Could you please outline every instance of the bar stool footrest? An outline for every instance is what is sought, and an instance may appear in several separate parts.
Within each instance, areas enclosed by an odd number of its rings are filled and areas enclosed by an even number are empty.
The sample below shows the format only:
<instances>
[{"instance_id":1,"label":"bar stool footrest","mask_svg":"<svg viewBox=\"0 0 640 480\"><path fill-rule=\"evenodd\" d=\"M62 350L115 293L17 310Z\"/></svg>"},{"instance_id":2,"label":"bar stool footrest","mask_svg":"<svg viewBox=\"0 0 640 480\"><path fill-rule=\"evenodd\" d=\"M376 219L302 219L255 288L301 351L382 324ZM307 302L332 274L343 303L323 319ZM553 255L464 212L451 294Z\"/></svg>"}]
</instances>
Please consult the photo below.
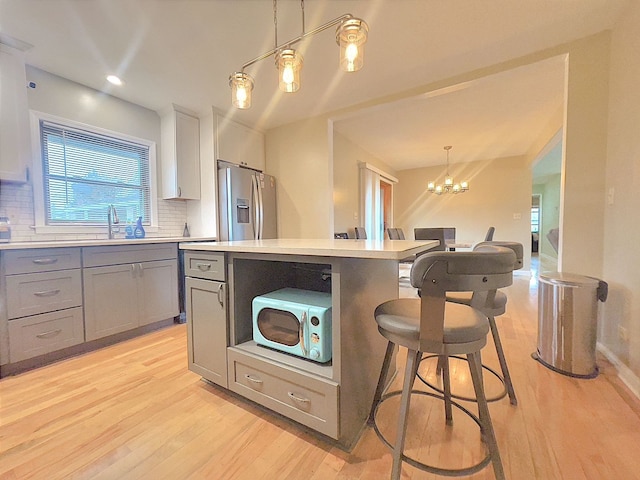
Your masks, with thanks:
<instances>
[{"instance_id":1,"label":"bar stool footrest","mask_svg":"<svg viewBox=\"0 0 640 480\"><path fill-rule=\"evenodd\" d=\"M481 423L477 415L474 414L463 406L452 400L451 405L457 408L467 415L480 427L482 440L485 445L486 455L481 461L474 465L467 467L456 469L449 469L426 464L408 456L403 453L401 455L403 461L416 468L433 474L452 477L470 475L479 472L491 463L491 456L485 442ZM373 428L376 434L385 445L393 451L395 447L387 440L379 429L376 422L376 417L379 407L387 400L391 398L402 394L401 390L386 393L381 398L374 409L373 418L368 421ZM444 401L444 395L420 390L411 390L411 394L422 395L432 397Z\"/></svg>"},{"instance_id":2,"label":"bar stool footrest","mask_svg":"<svg viewBox=\"0 0 640 480\"><path fill-rule=\"evenodd\" d=\"M502 375L491 367L483 364L482 368L494 375L501 383L503 388L501 392L491 397L486 398L486 402L494 402L500 400L506 396L507 396L507 390L505 381ZM444 391L424 378L418 370L417 376L425 385L442 395L444 395ZM451 397L463 401L478 402L475 397L468 397L451 393ZM434 354L421 357L420 363L425 360L428 360L432 358L438 358L439 355ZM463 357L455 355L450 355L449 358L453 358L467 362L467 359Z\"/></svg>"}]
</instances>

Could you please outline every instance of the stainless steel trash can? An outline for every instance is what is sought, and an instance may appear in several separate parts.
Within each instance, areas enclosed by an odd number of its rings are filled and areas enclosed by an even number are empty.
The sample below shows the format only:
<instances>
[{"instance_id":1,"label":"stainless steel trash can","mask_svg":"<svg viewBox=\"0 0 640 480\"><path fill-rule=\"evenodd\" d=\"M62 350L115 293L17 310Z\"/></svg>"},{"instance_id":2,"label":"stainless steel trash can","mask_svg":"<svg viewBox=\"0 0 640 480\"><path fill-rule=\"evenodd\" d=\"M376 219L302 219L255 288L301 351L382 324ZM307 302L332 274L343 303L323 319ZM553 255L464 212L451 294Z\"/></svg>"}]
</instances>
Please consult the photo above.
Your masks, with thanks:
<instances>
[{"instance_id":1,"label":"stainless steel trash can","mask_svg":"<svg viewBox=\"0 0 640 480\"><path fill-rule=\"evenodd\" d=\"M572 376L584 378L594 378L598 373L595 356L598 312L598 301L606 301L608 287L606 282L587 276L555 272L545 272L539 275L538 294L538 336L537 351L533 357L554 371Z\"/></svg>"}]
</instances>

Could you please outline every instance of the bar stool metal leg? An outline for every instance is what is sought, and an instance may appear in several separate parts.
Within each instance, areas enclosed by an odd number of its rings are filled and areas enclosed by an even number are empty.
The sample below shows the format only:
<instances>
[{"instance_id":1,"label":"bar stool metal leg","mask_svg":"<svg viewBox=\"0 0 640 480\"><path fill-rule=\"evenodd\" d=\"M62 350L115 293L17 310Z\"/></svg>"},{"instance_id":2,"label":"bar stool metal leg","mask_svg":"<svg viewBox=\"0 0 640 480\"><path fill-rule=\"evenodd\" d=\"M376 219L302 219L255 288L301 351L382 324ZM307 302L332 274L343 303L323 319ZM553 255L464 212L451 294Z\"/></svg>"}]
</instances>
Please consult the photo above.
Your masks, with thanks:
<instances>
[{"instance_id":1,"label":"bar stool metal leg","mask_svg":"<svg viewBox=\"0 0 640 480\"><path fill-rule=\"evenodd\" d=\"M495 320L495 316L488 316L491 331L496 351L503 375L504 383L511 405L517 405L517 400L504 353L497 326Z\"/></svg>"},{"instance_id":2,"label":"bar stool metal leg","mask_svg":"<svg viewBox=\"0 0 640 480\"><path fill-rule=\"evenodd\" d=\"M482 425L482 432L488 447L495 476L497 480L505 480L505 476L497 443L484 391L482 375L482 370L481 355L479 351L467 354L468 361L470 369L475 392L478 406L479 417Z\"/></svg>"},{"instance_id":3,"label":"bar stool metal leg","mask_svg":"<svg viewBox=\"0 0 640 480\"><path fill-rule=\"evenodd\" d=\"M394 342L388 341L387 347L380 375L374 396L372 407L368 420L368 425L373 425L375 421L375 411L378 404L382 396L385 386L385 380L387 376L390 365L391 360L395 346Z\"/></svg>"},{"instance_id":4,"label":"bar stool metal leg","mask_svg":"<svg viewBox=\"0 0 640 480\"><path fill-rule=\"evenodd\" d=\"M393 454L392 480L399 480L402 466L402 458L406 435L406 430L409 412L411 393L417 370L421 353L414 350L408 350L401 400L400 412L398 418L397 430L395 446Z\"/></svg>"},{"instance_id":5,"label":"bar stool metal leg","mask_svg":"<svg viewBox=\"0 0 640 480\"><path fill-rule=\"evenodd\" d=\"M450 426L453 425L452 407L451 398L451 387L450 374L449 361L448 356L444 355L440 355L438 359L438 363L442 365L443 393L444 397L445 411L446 425Z\"/></svg>"}]
</instances>

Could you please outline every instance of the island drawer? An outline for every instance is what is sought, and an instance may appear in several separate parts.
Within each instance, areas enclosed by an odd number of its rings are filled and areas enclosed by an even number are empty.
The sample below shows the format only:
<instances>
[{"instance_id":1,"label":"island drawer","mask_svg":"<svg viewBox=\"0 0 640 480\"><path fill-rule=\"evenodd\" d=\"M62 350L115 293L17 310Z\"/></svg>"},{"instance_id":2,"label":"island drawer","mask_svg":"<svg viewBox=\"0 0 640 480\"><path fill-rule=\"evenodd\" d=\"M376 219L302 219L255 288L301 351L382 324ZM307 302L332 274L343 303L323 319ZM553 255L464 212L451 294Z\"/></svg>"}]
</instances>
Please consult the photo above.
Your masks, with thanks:
<instances>
[{"instance_id":1,"label":"island drawer","mask_svg":"<svg viewBox=\"0 0 640 480\"><path fill-rule=\"evenodd\" d=\"M177 259L177 243L160 243L159 244L127 245L86 247L82 249L83 267L107 266L112 265L129 264L160 260Z\"/></svg>"},{"instance_id":2,"label":"island drawer","mask_svg":"<svg viewBox=\"0 0 640 480\"><path fill-rule=\"evenodd\" d=\"M185 276L225 282L225 270L224 253L212 252L198 252L186 251L184 255L184 262Z\"/></svg>"},{"instance_id":3,"label":"island drawer","mask_svg":"<svg viewBox=\"0 0 640 480\"><path fill-rule=\"evenodd\" d=\"M6 276L7 298L7 308L8 318L11 319L78 306L82 305L82 285L80 269L13 275Z\"/></svg>"},{"instance_id":4,"label":"island drawer","mask_svg":"<svg viewBox=\"0 0 640 480\"><path fill-rule=\"evenodd\" d=\"M80 258L80 248L47 248L43 249L8 250L3 252L6 275L42 272L67 269L80 268L81 264Z\"/></svg>"},{"instance_id":5,"label":"island drawer","mask_svg":"<svg viewBox=\"0 0 640 480\"><path fill-rule=\"evenodd\" d=\"M338 440L338 385L334 382L308 375L267 359L258 357L229 347L228 351L229 365L229 388L239 394L287 417L333 438Z\"/></svg>"},{"instance_id":6,"label":"island drawer","mask_svg":"<svg viewBox=\"0 0 640 480\"><path fill-rule=\"evenodd\" d=\"M13 363L85 342L84 336L82 306L60 311L32 316L10 321L8 329L9 335L9 352L10 362Z\"/></svg>"}]
</instances>

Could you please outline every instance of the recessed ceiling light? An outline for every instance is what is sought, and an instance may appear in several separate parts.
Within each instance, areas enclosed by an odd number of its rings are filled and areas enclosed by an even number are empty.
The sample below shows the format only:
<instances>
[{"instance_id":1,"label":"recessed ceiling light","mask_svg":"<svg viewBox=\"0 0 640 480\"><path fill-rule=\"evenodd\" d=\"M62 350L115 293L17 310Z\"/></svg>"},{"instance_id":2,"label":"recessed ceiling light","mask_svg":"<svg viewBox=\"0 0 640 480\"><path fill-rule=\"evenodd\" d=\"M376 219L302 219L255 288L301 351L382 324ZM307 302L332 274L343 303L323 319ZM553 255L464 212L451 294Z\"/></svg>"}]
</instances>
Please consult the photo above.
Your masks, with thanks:
<instances>
[{"instance_id":1,"label":"recessed ceiling light","mask_svg":"<svg viewBox=\"0 0 640 480\"><path fill-rule=\"evenodd\" d=\"M123 84L122 80L118 77L114 75L109 75L106 77L107 81L108 81L113 84L119 86Z\"/></svg>"}]
</instances>

